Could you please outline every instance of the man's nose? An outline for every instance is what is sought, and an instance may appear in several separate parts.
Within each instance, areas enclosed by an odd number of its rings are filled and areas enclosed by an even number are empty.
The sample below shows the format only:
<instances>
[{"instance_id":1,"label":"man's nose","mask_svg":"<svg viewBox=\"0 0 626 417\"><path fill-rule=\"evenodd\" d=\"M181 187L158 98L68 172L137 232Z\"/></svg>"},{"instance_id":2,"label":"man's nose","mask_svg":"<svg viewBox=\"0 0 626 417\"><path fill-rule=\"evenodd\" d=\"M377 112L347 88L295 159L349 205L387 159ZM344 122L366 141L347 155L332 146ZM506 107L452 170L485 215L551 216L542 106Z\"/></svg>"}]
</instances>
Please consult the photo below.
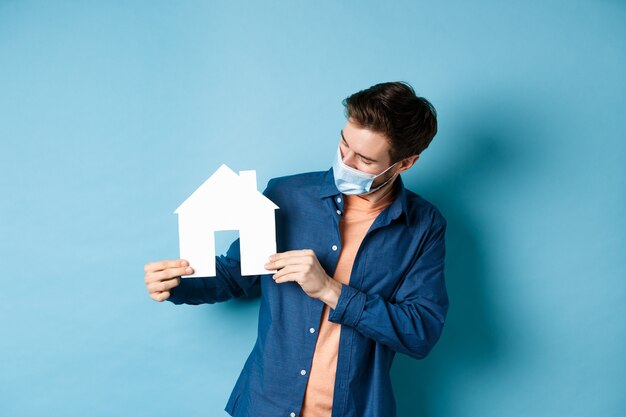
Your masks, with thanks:
<instances>
[{"instance_id":1,"label":"man's nose","mask_svg":"<svg viewBox=\"0 0 626 417\"><path fill-rule=\"evenodd\" d=\"M342 160L344 164L345 164L353 168L354 168L354 159L355 154L353 152L349 151L347 151L343 156Z\"/></svg>"}]
</instances>

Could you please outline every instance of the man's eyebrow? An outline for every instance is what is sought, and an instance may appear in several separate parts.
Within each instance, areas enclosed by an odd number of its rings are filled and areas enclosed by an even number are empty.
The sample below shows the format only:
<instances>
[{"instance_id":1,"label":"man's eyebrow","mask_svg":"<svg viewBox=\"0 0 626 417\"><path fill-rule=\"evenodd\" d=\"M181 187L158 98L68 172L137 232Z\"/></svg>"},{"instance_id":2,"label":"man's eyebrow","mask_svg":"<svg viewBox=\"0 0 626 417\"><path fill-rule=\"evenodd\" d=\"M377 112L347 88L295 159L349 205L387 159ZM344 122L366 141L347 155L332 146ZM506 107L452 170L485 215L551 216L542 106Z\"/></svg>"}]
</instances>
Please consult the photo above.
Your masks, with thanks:
<instances>
[{"instance_id":1,"label":"man's eyebrow","mask_svg":"<svg viewBox=\"0 0 626 417\"><path fill-rule=\"evenodd\" d=\"M364 159L371 162L375 163L377 162L376 160L369 157L363 155L359 153L355 152L355 154ZM343 140L348 146L348 148L350 147L343 133L343 129L341 129L341 136Z\"/></svg>"}]
</instances>

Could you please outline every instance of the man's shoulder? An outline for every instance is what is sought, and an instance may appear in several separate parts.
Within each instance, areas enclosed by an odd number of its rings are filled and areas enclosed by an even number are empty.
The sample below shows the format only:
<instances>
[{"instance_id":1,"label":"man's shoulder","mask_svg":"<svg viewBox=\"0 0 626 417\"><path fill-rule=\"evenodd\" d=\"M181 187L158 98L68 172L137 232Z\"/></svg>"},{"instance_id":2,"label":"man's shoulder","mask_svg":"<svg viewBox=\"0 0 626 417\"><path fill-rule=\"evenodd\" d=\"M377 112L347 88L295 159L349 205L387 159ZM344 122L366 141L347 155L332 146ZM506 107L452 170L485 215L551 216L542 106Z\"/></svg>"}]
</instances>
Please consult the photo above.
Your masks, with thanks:
<instances>
[{"instance_id":1,"label":"man's shoulder","mask_svg":"<svg viewBox=\"0 0 626 417\"><path fill-rule=\"evenodd\" d=\"M420 195L410 190L405 188L407 208L409 219L415 222L422 222L426 220L430 222L434 226L444 226L445 228L447 222L441 211L431 202Z\"/></svg>"},{"instance_id":2,"label":"man's shoulder","mask_svg":"<svg viewBox=\"0 0 626 417\"><path fill-rule=\"evenodd\" d=\"M319 188L325 177L328 173L328 171L315 171L313 172L309 172L296 174L273 178L269 180L267 187L268 190L276 189L293 188L301 189L315 187Z\"/></svg>"}]
</instances>

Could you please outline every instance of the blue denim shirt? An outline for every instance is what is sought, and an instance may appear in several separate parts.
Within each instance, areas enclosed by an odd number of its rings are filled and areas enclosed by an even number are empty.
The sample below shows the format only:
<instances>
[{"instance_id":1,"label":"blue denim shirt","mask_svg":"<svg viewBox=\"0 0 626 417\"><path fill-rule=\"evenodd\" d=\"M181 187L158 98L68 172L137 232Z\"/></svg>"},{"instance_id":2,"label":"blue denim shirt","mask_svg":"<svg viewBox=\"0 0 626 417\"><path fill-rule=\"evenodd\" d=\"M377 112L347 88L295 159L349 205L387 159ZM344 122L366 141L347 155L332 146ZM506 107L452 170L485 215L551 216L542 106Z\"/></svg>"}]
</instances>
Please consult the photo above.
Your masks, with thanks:
<instances>
[{"instance_id":1,"label":"blue denim shirt","mask_svg":"<svg viewBox=\"0 0 626 417\"><path fill-rule=\"evenodd\" d=\"M354 417L395 416L396 408L389 373L396 351L420 360L427 355L439 338L448 308L448 299L444 279L445 231L447 222L437 208L416 194L404 188L402 180L397 178L398 193L392 204L379 214L364 238L356 256L348 285L343 285L336 309L330 309L329 321L341 324L332 416ZM297 417L301 409L323 309L323 302L306 295L297 282L275 283L269 275L241 277L239 267L239 248L235 241L225 256L217 257L217 278L184 278L168 300L176 304L196 304L220 302L247 294L257 285L262 286L257 340L236 383L225 409L231 416L278 417ZM278 252L312 248L327 274L333 276L342 244L338 227L343 209L343 197L335 187L332 170L272 179L263 193L280 207L276 214Z\"/></svg>"}]
</instances>

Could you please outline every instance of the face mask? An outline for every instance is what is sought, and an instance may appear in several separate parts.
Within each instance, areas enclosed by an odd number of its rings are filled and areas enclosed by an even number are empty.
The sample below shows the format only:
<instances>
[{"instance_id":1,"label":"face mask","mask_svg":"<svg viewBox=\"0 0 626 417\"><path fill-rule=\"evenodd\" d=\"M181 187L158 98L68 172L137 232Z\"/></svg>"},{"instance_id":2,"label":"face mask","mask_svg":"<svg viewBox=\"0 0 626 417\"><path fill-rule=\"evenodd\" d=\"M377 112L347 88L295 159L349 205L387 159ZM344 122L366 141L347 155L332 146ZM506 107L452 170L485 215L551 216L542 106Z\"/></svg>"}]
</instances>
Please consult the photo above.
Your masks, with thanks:
<instances>
[{"instance_id":1,"label":"face mask","mask_svg":"<svg viewBox=\"0 0 626 417\"><path fill-rule=\"evenodd\" d=\"M341 193L348 195L363 195L372 193L380 189L394 179L396 174L374 189L370 189L372 184L376 178L382 175L398 163L397 162L377 175L366 173L350 167L343 163L340 148L338 148L333 165L333 171L336 186Z\"/></svg>"}]
</instances>

